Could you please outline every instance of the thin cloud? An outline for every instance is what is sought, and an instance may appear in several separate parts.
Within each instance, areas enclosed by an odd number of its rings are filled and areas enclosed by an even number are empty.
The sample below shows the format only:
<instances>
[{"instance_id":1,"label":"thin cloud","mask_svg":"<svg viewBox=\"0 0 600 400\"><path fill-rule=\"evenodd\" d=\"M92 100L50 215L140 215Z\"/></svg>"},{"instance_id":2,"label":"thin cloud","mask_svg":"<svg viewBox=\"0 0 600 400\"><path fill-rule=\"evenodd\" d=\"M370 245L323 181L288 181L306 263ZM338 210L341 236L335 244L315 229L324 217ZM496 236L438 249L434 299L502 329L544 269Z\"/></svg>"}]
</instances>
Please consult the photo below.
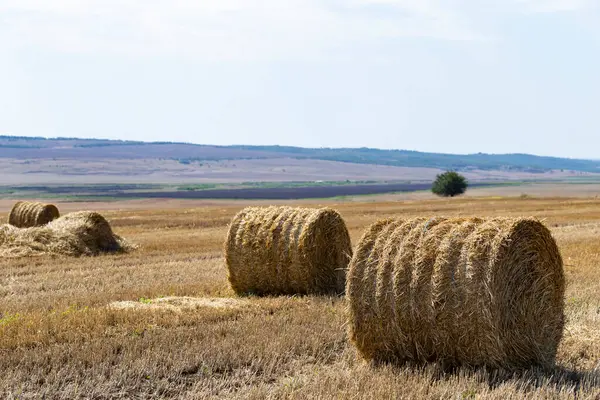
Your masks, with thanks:
<instances>
[{"instance_id":1,"label":"thin cloud","mask_svg":"<svg viewBox=\"0 0 600 400\"><path fill-rule=\"evenodd\" d=\"M582 11L591 8L593 5L591 1L587 0L515 0L515 3L519 6L521 11L532 13L546 13L569 12Z\"/></svg>"},{"instance_id":2,"label":"thin cloud","mask_svg":"<svg viewBox=\"0 0 600 400\"><path fill-rule=\"evenodd\" d=\"M70 0L6 0L0 4L0 16L3 22L0 28L0 39L6 47L40 46L63 52L108 53L135 55L150 55L179 54L211 60L302 57L324 55L329 49L352 45L356 42L398 37L426 37L441 40L480 40L485 37L470 28L464 15L455 9L445 8L432 1L384 0L352 0L347 2L327 0L267 0L257 1L225 0L201 2L186 0L171 1L107 0L74 1Z\"/></svg>"}]
</instances>

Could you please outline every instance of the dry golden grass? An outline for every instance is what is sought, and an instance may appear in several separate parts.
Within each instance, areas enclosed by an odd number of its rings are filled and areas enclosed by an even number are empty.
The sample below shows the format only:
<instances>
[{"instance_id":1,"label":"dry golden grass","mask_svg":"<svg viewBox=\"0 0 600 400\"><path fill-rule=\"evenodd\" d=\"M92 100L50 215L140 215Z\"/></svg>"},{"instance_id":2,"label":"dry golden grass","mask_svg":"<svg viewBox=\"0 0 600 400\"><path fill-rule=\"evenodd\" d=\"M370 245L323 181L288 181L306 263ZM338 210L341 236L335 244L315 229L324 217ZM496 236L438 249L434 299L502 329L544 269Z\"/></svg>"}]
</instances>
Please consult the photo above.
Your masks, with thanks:
<instances>
[{"instance_id":1,"label":"dry golden grass","mask_svg":"<svg viewBox=\"0 0 600 400\"><path fill-rule=\"evenodd\" d=\"M214 298L235 297L227 282L222 250L230 218L247 204L240 202L213 202L205 207L185 205L160 210L160 203L135 210L123 202L100 206L116 233L142 246L131 254L75 258L56 256L0 260L0 398L256 398L526 398L597 399L600 393L600 199L534 199L468 198L419 201L325 203L342 214L355 244L367 225L384 217L453 216L534 216L543 219L553 232L564 258L566 278L566 329L558 353L558 368L549 371L529 370L514 374L480 369L447 371L436 365L395 367L365 365L347 340L344 298L322 296L245 298L249 304L228 307L229 301L215 302ZM189 300L174 301L173 296L210 298L207 303ZM114 307L114 302L140 302L140 307ZM166 302L173 307L143 307ZM0 215L0 223L7 215L7 211Z\"/></svg>"}]
</instances>

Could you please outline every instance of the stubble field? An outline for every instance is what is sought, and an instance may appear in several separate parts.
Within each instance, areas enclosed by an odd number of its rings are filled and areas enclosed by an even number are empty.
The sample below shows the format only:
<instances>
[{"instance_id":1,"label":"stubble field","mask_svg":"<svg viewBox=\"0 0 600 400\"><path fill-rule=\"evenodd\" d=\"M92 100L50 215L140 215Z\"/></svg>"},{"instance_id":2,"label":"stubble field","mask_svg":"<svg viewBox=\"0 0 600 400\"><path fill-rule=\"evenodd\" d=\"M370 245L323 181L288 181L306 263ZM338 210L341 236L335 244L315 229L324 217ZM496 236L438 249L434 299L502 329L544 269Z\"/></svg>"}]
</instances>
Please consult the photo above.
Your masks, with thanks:
<instances>
[{"instance_id":1,"label":"stubble field","mask_svg":"<svg viewBox=\"0 0 600 400\"><path fill-rule=\"evenodd\" d=\"M568 320L554 371L529 370L516 373L480 369L447 371L438 366L370 366L361 361L347 340L344 298L308 296L304 297L237 298L229 288L222 252L229 219L246 204L242 202L166 202L119 202L93 205L73 203L60 205L62 210L99 209L111 223L115 232L138 244L140 249L129 254L85 258L43 257L0 260L0 398L235 398L252 399L275 398L554 398L600 399L600 200L592 198L469 198L444 200L418 199L399 201L352 201L340 203L321 202L338 210L346 220L354 245L368 224L385 217L478 215L482 216L534 216L543 219L551 229L563 255L567 280L566 309ZM5 221L8 209L3 202L0 209L0 221ZM317 206L317 200L307 206Z\"/></svg>"}]
</instances>

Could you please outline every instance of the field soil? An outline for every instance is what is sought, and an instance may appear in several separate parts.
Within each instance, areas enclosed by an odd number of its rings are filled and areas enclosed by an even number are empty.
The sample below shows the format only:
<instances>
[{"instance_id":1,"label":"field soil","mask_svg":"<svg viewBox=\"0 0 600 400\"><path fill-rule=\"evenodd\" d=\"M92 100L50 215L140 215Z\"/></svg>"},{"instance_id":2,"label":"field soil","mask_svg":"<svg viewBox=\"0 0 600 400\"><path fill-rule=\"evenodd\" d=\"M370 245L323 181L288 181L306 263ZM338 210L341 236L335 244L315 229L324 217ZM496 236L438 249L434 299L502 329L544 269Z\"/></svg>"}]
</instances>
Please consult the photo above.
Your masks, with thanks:
<instances>
[{"instance_id":1,"label":"field soil","mask_svg":"<svg viewBox=\"0 0 600 400\"><path fill-rule=\"evenodd\" d=\"M220 160L184 163L168 158L149 158L145 159L131 158L16 158L4 157L0 156L0 185L69 184L101 184L150 183L154 184L217 183L308 181L324 180L331 181L357 180L431 182L443 170L435 168L406 167L288 158L248 159ZM579 177L598 179L600 175L582 172L554 170L536 173L513 170L472 170L461 172L470 180L479 181L534 180L565 179Z\"/></svg>"},{"instance_id":2,"label":"field soil","mask_svg":"<svg viewBox=\"0 0 600 400\"><path fill-rule=\"evenodd\" d=\"M129 254L74 258L50 256L0 259L0 398L14 399L61 398L65 399L162 398L205 399L345 398L518 399L600 399L600 199L595 198L600 188L579 185L522 188L509 193L491 188L474 190L463 198L437 199L426 193L359 197L340 200L283 201L151 200L57 204L63 213L83 209L100 211L111 223L116 233L141 246ZM368 224L385 217L448 216L534 216L542 219L551 230L563 255L567 280L566 303L567 323L554 370L533 369L512 373L482 369L445 370L439 365L412 366L370 365L361 360L347 338L345 298L312 296L286 297L236 297L228 285L222 247L231 216L248 204L291 204L334 207L345 217L354 245ZM5 221L13 201L0 200L0 223Z\"/></svg>"}]
</instances>

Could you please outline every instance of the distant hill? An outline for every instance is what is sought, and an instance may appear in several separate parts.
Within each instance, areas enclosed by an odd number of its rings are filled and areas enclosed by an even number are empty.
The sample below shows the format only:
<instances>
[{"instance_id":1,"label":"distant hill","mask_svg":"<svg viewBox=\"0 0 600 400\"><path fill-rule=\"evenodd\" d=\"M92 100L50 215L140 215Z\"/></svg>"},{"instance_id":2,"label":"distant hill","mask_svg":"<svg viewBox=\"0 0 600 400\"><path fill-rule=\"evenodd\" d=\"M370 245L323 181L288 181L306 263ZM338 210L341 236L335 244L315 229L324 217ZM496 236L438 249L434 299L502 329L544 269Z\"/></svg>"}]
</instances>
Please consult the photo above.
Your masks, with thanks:
<instances>
[{"instance_id":1,"label":"distant hill","mask_svg":"<svg viewBox=\"0 0 600 400\"><path fill-rule=\"evenodd\" d=\"M526 154L486 154L482 153L462 155L423 152L403 150L386 150L367 148L306 148L275 146L231 146L232 149L244 149L252 151L292 154L299 158L304 158L370 164L410 167L420 167L463 170L468 169L493 170L514 170L528 172L544 172L552 170L568 170L600 173L600 161L538 156Z\"/></svg>"},{"instance_id":2,"label":"distant hill","mask_svg":"<svg viewBox=\"0 0 600 400\"><path fill-rule=\"evenodd\" d=\"M97 139L55 138L51 139L9 136L0 136L0 158L31 159L50 159L54 158L83 159L167 159L176 160L183 164L206 161L289 158L303 160L322 160L349 163L418 168L453 169L461 171L478 170L495 170L534 173L562 170L596 173L600 173L600 161L551 157L544 157L525 154L470 154L460 155L399 150L386 150L367 148L305 148L285 146L254 146L246 145L224 146L200 145L186 143L164 142L145 142Z\"/></svg>"}]
</instances>

